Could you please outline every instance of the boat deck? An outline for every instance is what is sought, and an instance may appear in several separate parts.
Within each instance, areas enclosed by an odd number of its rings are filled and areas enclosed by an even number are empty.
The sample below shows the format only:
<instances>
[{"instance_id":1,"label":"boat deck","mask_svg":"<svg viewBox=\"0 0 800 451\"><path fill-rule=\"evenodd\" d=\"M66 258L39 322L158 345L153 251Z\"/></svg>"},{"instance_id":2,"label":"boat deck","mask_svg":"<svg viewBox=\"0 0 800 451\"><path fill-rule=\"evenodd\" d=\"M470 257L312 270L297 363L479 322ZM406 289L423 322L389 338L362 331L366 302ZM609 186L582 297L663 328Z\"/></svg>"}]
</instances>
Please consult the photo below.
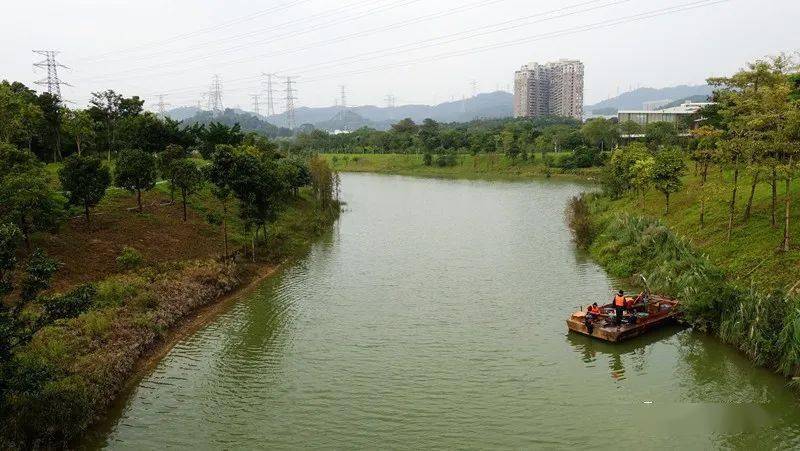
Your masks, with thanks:
<instances>
[{"instance_id":1,"label":"boat deck","mask_svg":"<svg viewBox=\"0 0 800 451\"><path fill-rule=\"evenodd\" d=\"M583 310L573 313L567 321L567 326L570 331L593 337L610 342L618 342L633 338L657 327L674 322L679 314L677 307L679 303L678 301L664 296L652 295L647 303L633 306L638 315L635 324L624 323L620 325L613 324L614 310L610 304L602 307L602 313L589 322L591 329L587 325L586 316L587 312ZM630 314L626 312L626 319Z\"/></svg>"}]
</instances>

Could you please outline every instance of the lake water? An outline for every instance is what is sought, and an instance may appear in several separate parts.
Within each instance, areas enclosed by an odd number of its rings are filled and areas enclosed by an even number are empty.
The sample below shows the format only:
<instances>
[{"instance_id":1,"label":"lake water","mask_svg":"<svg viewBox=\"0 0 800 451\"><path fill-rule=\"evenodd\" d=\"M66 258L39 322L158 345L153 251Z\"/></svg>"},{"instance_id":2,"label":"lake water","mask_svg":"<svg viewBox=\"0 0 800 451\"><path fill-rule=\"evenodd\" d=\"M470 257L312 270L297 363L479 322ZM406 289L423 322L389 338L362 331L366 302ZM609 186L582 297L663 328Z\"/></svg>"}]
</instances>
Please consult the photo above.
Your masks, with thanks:
<instances>
[{"instance_id":1,"label":"lake water","mask_svg":"<svg viewBox=\"0 0 800 451\"><path fill-rule=\"evenodd\" d=\"M800 446L800 408L785 379L753 366L744 357L713 339L687 329L669 328L621 345L611 345L566 333L565 319L579 305L610 299L614 284L596 264L574 248L563 218L566 201L586 186L560 181L503 182L459 181L345 173L342 188L347 206L333 232L316 243L308 254L203 329L178 344L84 446L125 449L190 448L488 449L553 448L752 448Z\"/></svg>"}]
</instances>

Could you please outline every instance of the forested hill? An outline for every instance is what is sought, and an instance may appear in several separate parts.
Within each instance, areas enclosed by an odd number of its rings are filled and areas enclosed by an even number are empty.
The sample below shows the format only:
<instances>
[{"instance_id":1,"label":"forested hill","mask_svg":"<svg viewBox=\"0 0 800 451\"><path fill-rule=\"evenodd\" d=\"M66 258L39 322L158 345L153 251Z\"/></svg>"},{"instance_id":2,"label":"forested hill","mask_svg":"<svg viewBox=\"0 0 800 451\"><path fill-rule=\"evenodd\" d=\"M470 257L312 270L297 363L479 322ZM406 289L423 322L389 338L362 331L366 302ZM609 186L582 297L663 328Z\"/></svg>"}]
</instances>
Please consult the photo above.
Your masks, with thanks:
<instances>
[{"instance_id":1,"label":"forested hill","mask_svg":"<svg viewBox=\"0 0 800 451\"><path fill-rule=\"evenodd\" d=\"M274 137L292 136L292 132L287 128L277 126L252 113L231 109L226 109L222 114L216 115L209 111L195 110L195 114L187 118L182 119L183 125L202 124L207 125L212 122L222 123L227 126L231 127L238 124L243 132L255 132L263 136Z\"/></svg>"},{"instance_id":2,"label":"forested hill","mask_svg":"<svg viewBox=\"0 0 800 451\"><path fill-rule=\"evenodd\" d=\"M602 101L592 105L586 105L583 109L587 112L593 112L596 114L614 114L617 110L632 109L641 109L644 102L664 100L676 101L689 98L698 99L694 96L709 96L712 92L712 88L708 85L682 85L657 89L655 88L639 88Z\"/></svg>"}]
</instances>

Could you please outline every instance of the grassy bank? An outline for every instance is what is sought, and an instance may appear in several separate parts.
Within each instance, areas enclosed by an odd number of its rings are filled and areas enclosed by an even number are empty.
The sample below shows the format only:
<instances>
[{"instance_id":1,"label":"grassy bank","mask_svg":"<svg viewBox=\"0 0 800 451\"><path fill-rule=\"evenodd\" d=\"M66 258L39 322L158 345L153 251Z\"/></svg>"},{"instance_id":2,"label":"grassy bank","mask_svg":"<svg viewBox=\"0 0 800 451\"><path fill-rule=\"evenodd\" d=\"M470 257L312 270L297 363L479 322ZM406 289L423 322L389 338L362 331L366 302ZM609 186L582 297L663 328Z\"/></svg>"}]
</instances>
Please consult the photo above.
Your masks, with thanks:
<instances>
[{"instance_id":1,"label":"grassy bank","mask_svg":"<svg viewBox=\"0 0 800 451\"><path fill-rule=\"evenodd\" d=\"M595 178L598 168L564 169L545 165L540 154L531 155L528 160L517 159L513 161L503 154L480 154L475 156L467 154L458 155L454 166L439 167L435 164L426 167L422 154L324 154L325 159L337 170L343 172L369 172L429 177L509 180L548 177L548 176L590 179ZM569 155L568 151L559 154L549 153L548 159L556 163Z\"/></svg>"},{"instance_id":2,"label":"grassy bank","mask_svg":"<svg viewBox=\"0 0 800 451\"><path fill-rule=\"evenodd\" d=\"M136 200L124 191L112 190L96 209L88 226L80 215L68 220L57 232L36 234L33 242L63 263L48 291L34 301L25 305L19 316L21 329L29 331L2 367L3 421L0 437L1 447L62 447L101 416L126 383L137 365L198 310L227 298L285 260L302 254L318 235L329 229L338 214L338 208L323 210L307 187L291 199L268 229L267 235L258 249L255 263L237 251L250 242L233 204L228 209L229 248L238 256L232 261L221 260L223 245L220 223L221 206L207 188L192 197L189 218L184 223L180 204L170 204L168 185L161 185L147 195L143 215L131 210Z\"/></svg>"},{"instance_id":3,"label":"grassy bank","mask_svg":"<svg viewBox=\"0 0 800 451\"><path fill-rule=\"evenodd\" d=\"M632 193L616 200L600 194L585 195L582 200L573 202L568 216L578 243L584 244L599 263L613 276L621 278L642 274L647 277L651 289L677 297L682 301L686 320L742 351L756 363L770 368L792 378L800 376L800 302L795 292L800 273L797 263L799 256L796 247L786 253L776 251L783 232L770 226L771 187L767 184L757 184L754 192L751 217L745 221L744 210L750 192L747 177L741 184L731 240L727 239L728 206L724 200L730 193L730 173L716 170L702 188L696 175L684 176L685 188L671 197L669 214L664 214L665 199L657 192L647 193L643 199ZM702 195L707 199L705 223L701 228L699 217L699 200ZM797 215L792 215L792 235L800 234Z\"/></svg>"}]
</instances>

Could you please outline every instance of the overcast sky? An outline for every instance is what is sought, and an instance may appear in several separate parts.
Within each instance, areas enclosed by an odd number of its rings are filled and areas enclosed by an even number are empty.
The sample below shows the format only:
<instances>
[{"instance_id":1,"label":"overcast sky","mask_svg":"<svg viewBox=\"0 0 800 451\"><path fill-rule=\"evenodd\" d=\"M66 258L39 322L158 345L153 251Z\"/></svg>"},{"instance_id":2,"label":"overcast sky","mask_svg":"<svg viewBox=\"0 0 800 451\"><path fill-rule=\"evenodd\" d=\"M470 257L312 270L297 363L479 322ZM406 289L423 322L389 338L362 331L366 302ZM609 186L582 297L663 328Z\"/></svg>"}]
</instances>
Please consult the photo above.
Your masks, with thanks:
<instances>
[{"instance_id":1,"label":"overcast sky","mask_svg":"<svg viewBox=\"0 0 800 451\"><path fill-rule=\"evenodd\" d=\"M800 4L798 0L731 0L722 2L689 0L436 0L42 0L4 0L0 20L0 77L31 84L45 75L31 66L40 59L31 49L59 49L59 61L71 68L59 70L60 78L74 86L61 88L65 98L84 106L91 92L110 88L127 95L140 95L151 109L161 93L172 106L195 105L209 88L213 73L222 77L224 106L252 110L252 94L263 94L261 72L297 76L297 106L331 106L345 84L348 105L383 104L388 93L396 97L396 103L436 103L473 94L473 80L479 93L512 87L514 71L529 61L544 62L561 58L579 59L585 63L585 101L590 104L639 86L659 87L702 83L708 76L730 74L749 60L782 51L791 53L800 49L800 36L797 32ZM284 111L283 82L275 81L276 112Z\"/></svg>"}]
</instances>

